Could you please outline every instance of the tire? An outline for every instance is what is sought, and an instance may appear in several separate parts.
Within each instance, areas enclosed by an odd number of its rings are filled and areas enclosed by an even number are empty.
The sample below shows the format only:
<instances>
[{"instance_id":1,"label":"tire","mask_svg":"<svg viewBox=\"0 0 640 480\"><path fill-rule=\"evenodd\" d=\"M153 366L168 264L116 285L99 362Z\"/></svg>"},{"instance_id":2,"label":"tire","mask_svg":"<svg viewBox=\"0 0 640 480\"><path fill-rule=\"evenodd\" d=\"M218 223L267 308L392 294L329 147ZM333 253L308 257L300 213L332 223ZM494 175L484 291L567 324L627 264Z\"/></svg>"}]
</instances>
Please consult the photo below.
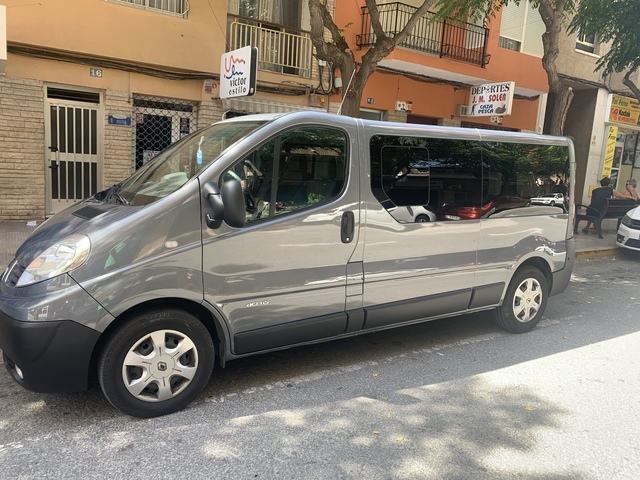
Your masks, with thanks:
<instances>
[{"instance_id":1,"label":"tire","mask_svg":"<svg viewBox=\"0 0 640 480\"><path fill-rule=\"evenodd\" d=\"M98 362L98 378L104 395L115 408L133 417L148 418L168 414L182 409L195 399L208 383L213 370L215 350L211 336L205 326L190 313L176 309L150 311L135 316L118 328L106 341Z\"/></svg>"},{"instance_id":2,"label":"tire","mask_svg":"<svg viewBox=\"0 0 640 480\"><path fill-rule=\"evenodd\" d=\"M548 286L546 278L540 270L531 266L525 266L518 270L511 280L502 305L494 309L494 319L501 328L513 333L524 333L533 329L538 323L542 317L547 304L548 294Z\"/></svg>"},{"instance_id":3,"label":"tire","mask_svg":"<svg viewBox=\"0 0 640 480\"><path fill-rule=\"evenodd\" d=\"M415 220L415 223L426 223L430 221L429 217L427 215L421 214L417 216Z\"/></svg>"},{"instance_id":4,"label":"tire","mask_svg":"<svg viewBox=\"0 0 640 480\"><path fill-rule=\"evenodd\" d=\"M551 206L555 206L556 204L554 200L553 199L550 203Z\"/></svg>"}]
</instances>

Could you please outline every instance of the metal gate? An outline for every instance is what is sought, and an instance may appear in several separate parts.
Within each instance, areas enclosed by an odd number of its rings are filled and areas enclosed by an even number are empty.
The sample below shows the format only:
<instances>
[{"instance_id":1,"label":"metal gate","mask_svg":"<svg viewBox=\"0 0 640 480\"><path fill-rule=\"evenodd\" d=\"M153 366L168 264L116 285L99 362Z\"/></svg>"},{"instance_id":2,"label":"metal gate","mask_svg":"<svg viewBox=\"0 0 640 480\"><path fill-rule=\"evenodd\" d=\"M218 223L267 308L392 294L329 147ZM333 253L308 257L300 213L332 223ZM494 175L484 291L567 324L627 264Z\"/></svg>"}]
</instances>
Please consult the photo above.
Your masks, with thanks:
<instances>
[{"instance_id":1,"label":"metal gate","mask_svg":"<svg viewBox=\"0 0 640 480\"><path fill-rule=\"evenodd\" d=\"M133 99L134 107L135 126L133 140L134 165L136 169L144 164L160 152L183 137L197 129L197 103L180 100L176 100L157 97L134 95Z\"/></svg>"},{"instance_id":2,"label":"metal gate","mask_svg":"<svg viewBox=\"0 0 640 480\"><path fill-rule=\"evenodd\" d=\"M46 209L47 215L55 214L77 201L95 194L101 186L98 180L101 173L101 145L102 135L99 131L98 120L100 108L100 97L99 93L70 91L54 88L48 88L45 104L45 141L48 149L45 155L46 199Z\"/></svg>"}]
</instances>

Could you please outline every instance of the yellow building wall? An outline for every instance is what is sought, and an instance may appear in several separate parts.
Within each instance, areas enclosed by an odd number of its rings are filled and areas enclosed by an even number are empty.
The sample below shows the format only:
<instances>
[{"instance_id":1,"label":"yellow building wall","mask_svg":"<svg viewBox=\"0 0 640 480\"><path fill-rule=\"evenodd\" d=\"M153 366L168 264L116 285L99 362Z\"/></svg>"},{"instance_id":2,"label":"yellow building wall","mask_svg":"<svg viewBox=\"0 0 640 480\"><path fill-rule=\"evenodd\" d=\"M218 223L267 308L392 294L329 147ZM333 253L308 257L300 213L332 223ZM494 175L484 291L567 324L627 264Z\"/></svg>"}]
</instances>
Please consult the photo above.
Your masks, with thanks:
<instances>
[{"instance_id":1,"label":"yellow building wall","mask_svg":"<svg viewBox=\"0 0 640 480\"><path fill-rule=\"evenodd\" d=\"M227 0L189 0L190 8L185 18L140 9L123 4L101 0L39 0L35 3L22 0L1 0L0 4L7 6L7 41L46 48L94 55L151 65L203 72L218 72L221 55L225 49Z\"/></svg>"}]
</instances>

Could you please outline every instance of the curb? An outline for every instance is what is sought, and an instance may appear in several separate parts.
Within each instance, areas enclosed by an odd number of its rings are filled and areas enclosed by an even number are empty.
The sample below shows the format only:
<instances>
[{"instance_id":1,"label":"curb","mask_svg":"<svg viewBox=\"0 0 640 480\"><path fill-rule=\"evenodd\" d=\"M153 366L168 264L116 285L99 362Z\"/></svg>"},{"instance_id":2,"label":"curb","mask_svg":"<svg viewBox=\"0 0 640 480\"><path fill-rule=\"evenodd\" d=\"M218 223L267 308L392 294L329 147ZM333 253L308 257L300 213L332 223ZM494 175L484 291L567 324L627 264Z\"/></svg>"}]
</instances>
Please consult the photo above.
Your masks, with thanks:
<instances>
[{"instance_id":1,"label":"curb","mask_svg":"<svg viewBox=\"0 0 640 480\"><path fill-rule=\"evenodd\" d=\"M580 250L576 252L575 260L585 260L604 257L609 257L616 256L619 252L618 247L596 247L596 248Z\"/></svg>"}]
</instances>

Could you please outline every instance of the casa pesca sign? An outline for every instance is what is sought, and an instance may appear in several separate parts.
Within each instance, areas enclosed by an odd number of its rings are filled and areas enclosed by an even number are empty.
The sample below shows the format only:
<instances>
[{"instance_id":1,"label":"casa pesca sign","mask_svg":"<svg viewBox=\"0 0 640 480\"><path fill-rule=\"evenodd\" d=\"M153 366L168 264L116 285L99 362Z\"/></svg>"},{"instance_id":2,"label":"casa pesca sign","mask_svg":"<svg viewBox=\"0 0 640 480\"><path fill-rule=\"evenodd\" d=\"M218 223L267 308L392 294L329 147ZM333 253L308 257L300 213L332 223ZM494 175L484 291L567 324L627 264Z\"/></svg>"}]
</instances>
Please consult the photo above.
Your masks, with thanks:
<instances>
[{"instance_id":1,"label":"casa pesca sign","mask_svg":"<svg viewBox=\"0 0 640 480\"><path fill-rule=\"evenodd\" d=\"M500 83L487 84L471 87L470 94L467 116L501 116L510 115L515 91L515 82L504 82Z\"/></svg>"}]
</instances>

